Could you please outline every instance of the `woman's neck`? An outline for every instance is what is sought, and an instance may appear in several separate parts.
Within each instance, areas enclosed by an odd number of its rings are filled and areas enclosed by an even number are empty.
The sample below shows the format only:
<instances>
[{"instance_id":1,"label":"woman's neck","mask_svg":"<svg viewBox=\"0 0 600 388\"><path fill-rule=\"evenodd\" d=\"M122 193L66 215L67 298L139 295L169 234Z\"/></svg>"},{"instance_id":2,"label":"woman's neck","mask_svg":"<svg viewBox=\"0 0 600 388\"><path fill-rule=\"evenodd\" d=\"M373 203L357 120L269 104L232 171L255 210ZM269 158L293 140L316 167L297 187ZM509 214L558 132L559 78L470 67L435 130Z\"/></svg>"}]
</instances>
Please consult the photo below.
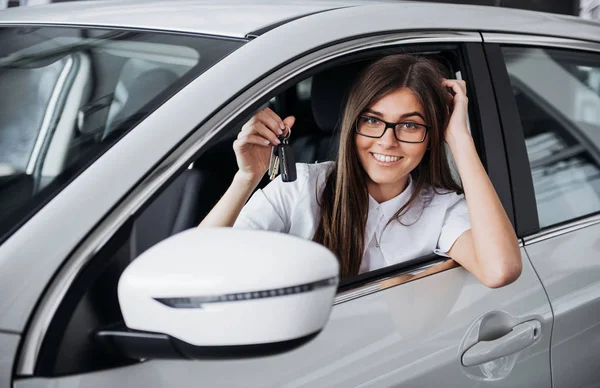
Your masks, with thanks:
<instances>
[{"instance_id":1,"label":"woman's neck","mask_svg":"<svg viewBox=\"0 0 600 388\"><path fill-rule=\"evenodd\" d=\"M407 175L400 180L396 182L387 184L381 184L374 182L369 179L369 181L367 184L368 192L371 196L376 202L381 203L385 202L397 196L405 190L408 184L409 176Z\"/></svg>"}]
</instances>

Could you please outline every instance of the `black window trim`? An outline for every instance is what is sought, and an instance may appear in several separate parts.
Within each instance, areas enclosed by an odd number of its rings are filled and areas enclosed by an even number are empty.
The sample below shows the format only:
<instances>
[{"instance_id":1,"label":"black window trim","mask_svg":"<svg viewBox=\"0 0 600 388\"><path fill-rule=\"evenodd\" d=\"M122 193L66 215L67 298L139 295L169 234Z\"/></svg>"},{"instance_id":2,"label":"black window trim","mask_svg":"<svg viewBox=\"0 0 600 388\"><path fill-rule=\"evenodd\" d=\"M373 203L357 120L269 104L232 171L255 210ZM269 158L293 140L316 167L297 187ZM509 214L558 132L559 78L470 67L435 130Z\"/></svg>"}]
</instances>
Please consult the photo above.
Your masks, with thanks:
<instances>
[{"instance_id":1,"label":"black window trim","mask_svg":"<svg viewBox=\"0 0 600 388\"><path fill-rule=\"evenodd\" d=\"M163 160L156 164L156 168L147 175L79 245L67 259L52 281L47 294L43 296L44 301L34 313L28 327L15 371L17 375L25 376L34 374L39 355L39 344L43 339L48 328L48 316L53 317L70 285L60 281L67 278L71 283L83 267L94 258L94 254L126 221L132 213L136 214L171 181L205 150L217 137L235 125L235 119L250 114L273 95L282 91L304 78L329 67L344 63L345 58L361 56L367 53L370 57L377 50L388 55L396 47L405 52L406 47L415 47L414 51L423 52L425 47L458 47L462 53L467 75L473 76L474 84L481 82L488 87L481 88L468 84L470 100L475 108L482 101L482 107L470 109L470 114L480 114L479 118L470 117L472 128L477 128L481 119L482 126L489 135L485 135L482 144L475 143L485 163L506 163L503 147L494 142L501 136L495 101L488 98L491 88L480 33L465 31L446 32L432 31L407 31L355 38L321 47L299 56L264 75L221 106L217 112L201 123ZM409 271L420 271L441 261L438 256L430 255L410 261L408 269L406 262L377 271L380 280L389 279L391 274L405 274ZM497 190L505 194L510 190L507 176L492 174ZM352 282L347 286L357 289L373 278ZM506 207L512 208L511 199L504 194L502 198ZM497 149L490 159L482 150ZM471 69L477 69L475 74L471 74ZM473 66L472 60L478 64ZM445 263L450 259L442 259Z\"/></svg>"},{"instance_id":2,"label":"black window trim","mask_svg":"<svg viewBox=\"0 0 600 388\"><path fill-rule=\"evenodd\" d=\"M541 48L574 50L580 52L600 54L600 42L595 42L559 37L498 33L482 33L484 45L488 59L491 77L494 83L503 130L507 139L506 148L508 159L515 206L515 216L520 227L517 231L518 238L522 238L525 246L552 238L600 223L600 210L595 212L566 220L540 229L532 177L521 122L501 48L501 46L534 47Z\"/></svg>"},{"instance_id":3,"label":"black window trim","mask_svg":"<svg viewBox=\"0 0 600 388\"><path fill-rule=\"evenodd\" d=\"M529 160L526 149L524 135L516 102L500 46L496 44L485 43L484 48L497 103L507 157L508 167L511 182L513 202L514 206L515 228L518 238L539 231L539 224Z\"/></svg>"}]
</instances>

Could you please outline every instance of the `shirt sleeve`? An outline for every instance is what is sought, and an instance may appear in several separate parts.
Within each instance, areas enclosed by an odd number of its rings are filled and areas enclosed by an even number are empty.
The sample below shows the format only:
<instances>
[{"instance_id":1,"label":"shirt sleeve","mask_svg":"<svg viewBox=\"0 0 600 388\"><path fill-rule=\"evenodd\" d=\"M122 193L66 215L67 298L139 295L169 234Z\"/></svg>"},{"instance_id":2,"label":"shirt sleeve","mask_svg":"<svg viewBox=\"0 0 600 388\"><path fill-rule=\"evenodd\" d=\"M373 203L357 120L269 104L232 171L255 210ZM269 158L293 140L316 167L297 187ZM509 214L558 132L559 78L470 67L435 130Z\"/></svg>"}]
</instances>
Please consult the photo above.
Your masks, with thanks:
<instances>
[{"instance_id":1,"label":"shirt sleeve","mask_svg":"<svg viewBox=\"0 0 600 388\"><path fill-rule=\"evenodd\" d=\"M468 210L464 195L448 194L455 196L455 202L447 209L443 224L439 236L437 248L434 252L439 255L449 257L447 253L451 248L460 235L471 228Z\"/></svg>"},{"instance_id":2,"label":"shirt sleeve","mask_svg":"<svg viewBox=\"0 0 600 388\"><path fill-rule=\"evenodd\" d=\"M301 193L305 185L309 178L307 167L299 162L296 166L298 175L297 180L293 182L283 182L280 175L276 178L263 189L257 190L243 208L234 224L235 228L257 229L266 230L284 233L288 233L290 229L291 212L294 207L301 197Z\"/></svg>"},{"instance_id":3,"label":"shirt sleeve","mask_svg":"<svg viewBox=\"0 0 600 388\"><path fill-rule=\"evenodd\" d=\"M285 232L285 222L277 210L269 200L262 189L258 189L252 196L243 208L233 226L234 228L251 229L257 229L281 232Z\"/></svg>"}]
</instances>

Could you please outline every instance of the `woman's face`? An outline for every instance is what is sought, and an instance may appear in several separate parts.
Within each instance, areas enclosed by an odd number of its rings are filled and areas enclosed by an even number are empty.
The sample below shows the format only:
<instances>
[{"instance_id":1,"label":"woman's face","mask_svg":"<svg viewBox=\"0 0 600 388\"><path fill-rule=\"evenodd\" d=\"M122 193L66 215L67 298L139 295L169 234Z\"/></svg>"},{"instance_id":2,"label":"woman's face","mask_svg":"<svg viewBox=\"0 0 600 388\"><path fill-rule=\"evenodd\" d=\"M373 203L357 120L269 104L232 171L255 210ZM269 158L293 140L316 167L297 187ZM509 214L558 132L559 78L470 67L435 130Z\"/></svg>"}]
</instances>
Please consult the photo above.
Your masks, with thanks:
<instances>
[{"instance_id":1,"label":"woman's face","mask_svg":"<svg viewBox=\"0 0 600 388\"><path fill-rule=\"evenodd\" d=\"M404 190L408 179L408 175L421 161L426 151L429 140L429 133L423 143L405 143L397 140L392 129L388 128L381 138L372 138L356 134L355 138L358 155L361 163L368 176L368 190L372 197L380 203L394 197ZM419 124L427 124L424 109L413 92L406 88L402 88L388 94L377 101L365 110L362 115L393 123L402 122L411 122Z\"/></svg>"}]
</instances>

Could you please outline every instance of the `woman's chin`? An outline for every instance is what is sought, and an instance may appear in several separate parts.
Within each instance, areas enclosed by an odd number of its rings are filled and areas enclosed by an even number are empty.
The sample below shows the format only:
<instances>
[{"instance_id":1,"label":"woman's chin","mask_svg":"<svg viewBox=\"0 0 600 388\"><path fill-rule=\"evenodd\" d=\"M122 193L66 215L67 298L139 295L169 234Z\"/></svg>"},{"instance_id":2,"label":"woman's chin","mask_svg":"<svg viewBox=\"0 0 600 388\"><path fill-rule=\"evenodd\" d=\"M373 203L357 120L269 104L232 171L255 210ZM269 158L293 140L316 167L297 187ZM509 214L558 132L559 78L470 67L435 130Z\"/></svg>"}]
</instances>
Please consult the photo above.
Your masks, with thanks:
<instances>
[{"instance_id":1,"label":"woman's chin","mask_svg":"<svg viewBox=\"0 0 600 388\"><path fill-rule=\"evenodd\" d=\"M404 180L403 178L408 174L396 174L382 173L374 172L368 175L371 182L377 185L388 186L401 185Z\"/></svg>"}]
</instances>

